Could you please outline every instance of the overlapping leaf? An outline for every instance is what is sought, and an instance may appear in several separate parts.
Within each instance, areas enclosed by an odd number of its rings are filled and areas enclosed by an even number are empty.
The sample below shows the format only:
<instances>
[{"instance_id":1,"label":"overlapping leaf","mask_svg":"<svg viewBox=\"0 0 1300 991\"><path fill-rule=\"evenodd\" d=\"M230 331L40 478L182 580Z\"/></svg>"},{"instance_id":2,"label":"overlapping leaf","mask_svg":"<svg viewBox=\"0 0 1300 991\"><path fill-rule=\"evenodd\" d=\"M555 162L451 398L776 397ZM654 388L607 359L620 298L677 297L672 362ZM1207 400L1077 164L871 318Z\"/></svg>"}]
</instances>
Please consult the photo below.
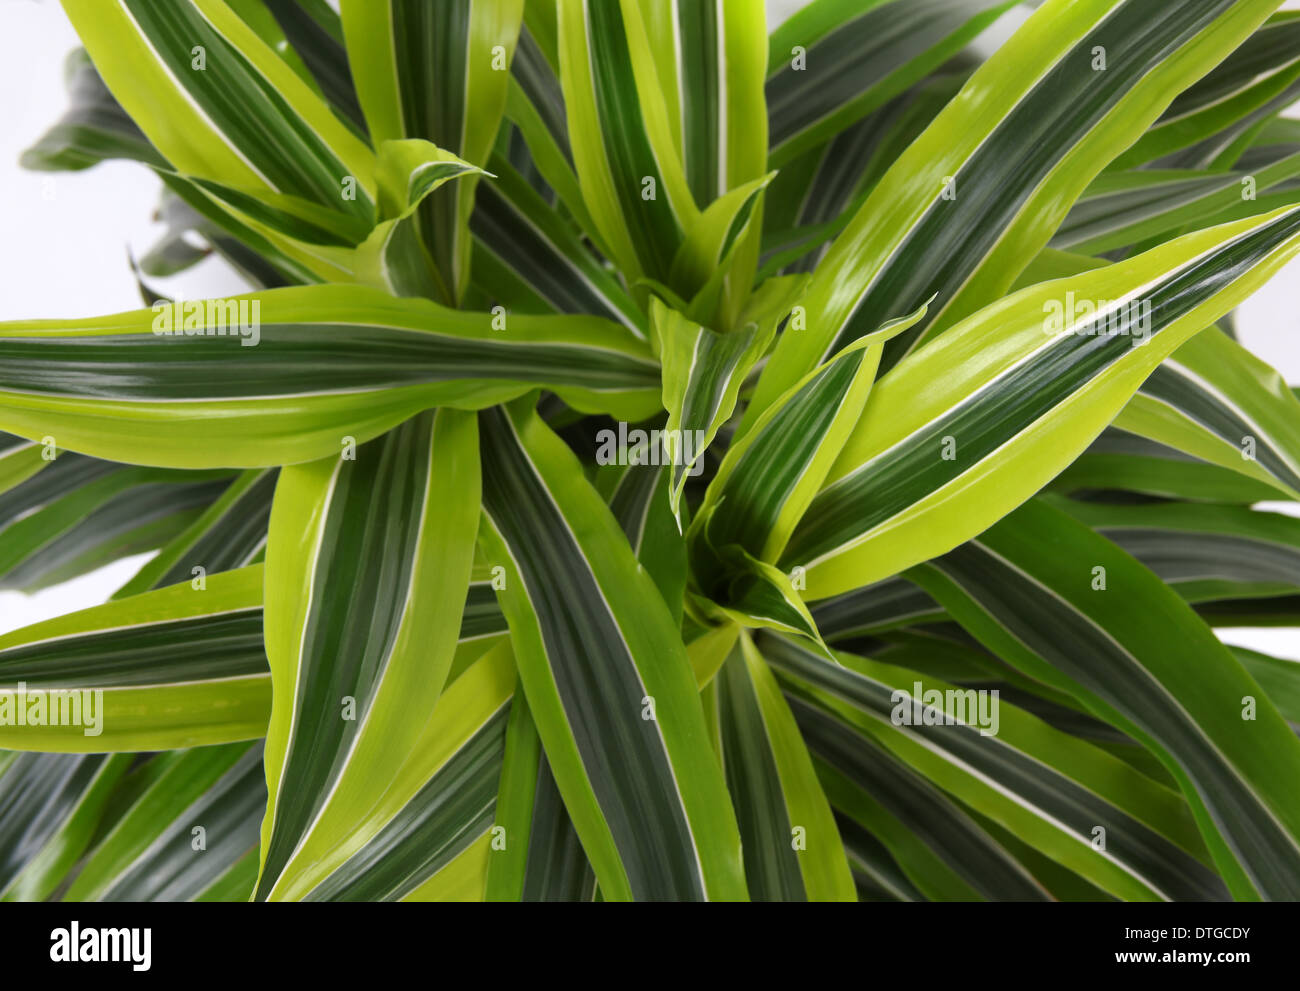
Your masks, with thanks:
<instances>
[{"instance_id":1,"label":"overlapping leaf","mask_svg":"<svg viewBox=\"0 0 1300 991\"><path fill-rule=\"evenodd\" d=\"M262 566L209 576L199 588L197 581L125 598L29 626L0 637L0 740L7 749L65 752L147 751L247 740L263 735L270 710L271 682L262 643Z\"/></svg>"},{"instance_id":2,"label":"overlapping leaf","mask_svg":"<svg viewBox=\"0 0 1300 991\"><path fill-rule=\"evenodd\" d=\"M781 558L782 570L805 567L810 599L827 597L882 578L948 550L987 527L1047 483L1092 441L1158 364L1205 325L1225 313L1300 249L1300 212L1292 209L1189 235L1140 256L1084 275L1032 286L972 316L905 360L874 388L861 419Z\"/></svg>"},{"instance_id":3,"label":"overlapping leaf","mask_svg":"<svg viewBox=\"0 0 1300 991\"><path fill-rule=\"evenodd\" d=\"M256 864L257 826L266 799L261 741L170 752L152 757L118 785L98 840L62 897L69 901L242 901L250 894Z\"/></svg>"},{"instance_id":4,"label":"overlapping leaf","mask_svg":"<svg viewBox=\"0 0 1300 991\"><path fill-rule=\"evenodd\" d=\"M1236 898L1293 898L1300 873L1300 812L1291 783L1300 767L1300 742L1257 684L1172 590L1116 546L1042 503L1029 503L977 539L913 572L913 577L958 621L996 653L1031 676L1070 693L1099 717L1117 726L1156 754L1184 791L1217 868Z\"/></svg>"},{"instance_id":5,"label":"overlapping leaf","mask_svg":"<svg viewBox=\"0 0 1300 991\"><path fill-rule=\"evenodd\" d=\"M352 73L373 141L381 150L385 142L416 139L432 143L473 166L484 166L492 148L505 103L511 59L521 23L524 0L449 0L436 5L410 0L351 0L342 7L344 32ZM422 282L434 290L426 295L450 305L459 305L469 281L470 240L467 221L474 206L476 179L472 176L422 197L409 254L428 265Z\"/></svg>"},{"instance_id":6,"label":"overlapping leaf","mask_svg":"<svg viewBox=\"0 0 1300 991\"><path fill-rule=\"evenodd\" d=\"M746 633L714 681L711 696L716 713L720 754L740 824L750 898L763 901L807 901L855 900L849 868L831 810L818 782L812 761L773 674Z\"/></svg>"},{"instance_id":7,"label":"overlapping leaf","mask_svg":"<svg viewBox=\"0 0 1300 991\"><path fill-rule=\"evenodd\" d=\"M1200 0L1175 6L1102 0L1080 3L1049 0L977 71L948 106L890 168L820 264L805 302L809 317L806 333L784 335L761 383L750 416L755 417L797 379L839 349L887 319L939 295L927 318L891 345L883 366L887 369L928 336L1000 297L1053 234L1069 207L1107 163L1145 131L1178 91L1195 81L1251 33L1276 5L1269 0ZM1105 53L1105 70L1095 67L1099 49Z\"/></svg>"},{"instance_id":8,"label":"overlapping leaf","mask_svg":"<svg viewBox=\"0 0 1300 991\"><path fill-rule=\"evenodd\" d=\"M362 443L433 404L475 409L507 400L543 384L580 408L607 410L635 419L658 407L658 372L645 344L623 327L592 317L511 315L504 329L493 329L494 315L450 310L424 300L397 300L377 290L342 285L275 290L176 309L161 307L97 319L0 324L0 425L19 435L55 436L63 447L111 459L176 467L261 467L318 459L341 451L346 437Z\"/></svg>"},{"instance_id":9,"label":"overlapping leaf","mask_svg":"<svg viewBox=\"0 0 1300 991\"><path fill-rule=\"evenodd\" d=\"M452 665L462 610L469 586L479 502L476 422L472 414L448 410L418 416L378 441L358 447L352 460L342 456L284 470L276 493L267 566L266 644L276 691L268 735L267 776L271 793L258 895L263 898L309 888L323 869L340 864L347 854L343 841L375 807L389 785L386 775L406 757L427 724Z\"/></svg>"},{"instance_id":10,"label":"overlapping leaf","mask_svg":"<svg viewBox=\"0 0 1300 991\"><path fill-rule=\"evenodd\" d=\"M739 837L718 764L708 747L703 716L690 666L670 614L648 576L637 568L619 527L562 443L524 406L509 412L491 411L481 415L486 555L505 569L506 588L502 604L510 625L520 679L558 785L606 899L744 899Z\"/></svg>"},{"instance_id":11,"label":"overlapping leaf","mask_svg":"<svg viewBox=\"0 0 1300 991\"><path fill-rule=\"evenodd\" d=\"M1104 751L1048 727L987 691L955 690L945 682L906 669L843 655L838 666L788 641L775 641L764 651L794 684L959 800L998 822L1035 848L1114 895L1129 899L1221 900L1228 893L1208 866L1190 814L1175 792L1158 786ZM1103 847L1094 846L1099 826L1108 838Z\"/></svg>"},{"instance_id":12,"label":"overlapping leaf","mask_svg":"<svg viewBox=\"0 0 1300 991\"><path fill-rule=\"evenodd\" d=\"M839 0L815 0L786 21L771 35L767 85L772 146L771 163L775 166L837 134L938 67L1014 4L1005 0L874 0L864 3Z\"/></svg>"}]
</instances>

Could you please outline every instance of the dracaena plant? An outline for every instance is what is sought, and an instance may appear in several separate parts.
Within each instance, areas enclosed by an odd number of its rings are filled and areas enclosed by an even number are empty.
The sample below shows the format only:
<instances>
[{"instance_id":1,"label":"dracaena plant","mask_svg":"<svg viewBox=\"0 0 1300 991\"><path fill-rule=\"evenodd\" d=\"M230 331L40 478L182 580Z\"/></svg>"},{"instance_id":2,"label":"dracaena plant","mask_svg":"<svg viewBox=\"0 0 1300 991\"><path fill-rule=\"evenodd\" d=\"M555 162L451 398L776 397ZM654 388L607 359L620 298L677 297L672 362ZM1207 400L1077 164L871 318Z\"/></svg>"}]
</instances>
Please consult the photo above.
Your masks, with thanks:
<instances>
[{"instance_id":1,"label":"dracaena plant","mask_svg":"<svg viewBox=\"0 0 1300 991\"><path fill-rule=\"evenodd\" d=\"M1300 897L1300 680L1294 664L1221 644L1214 625L1300 622L1300 522L1251 507L1300 497L1300 405L1276 374L1234 340L1230 312L1300 249L1300 128L1278 115L1300 90L1300 22L1272 0L1048 0L988 59L967 44L1013 5L1005 0L815 0L769 35L760 0L342 0L63 0L86 48L68 61L72 108L24 157L29 168L62 170L128 157L158 174L168 234L138 265L147 308L95 319L7 322L0 336L0 573L7 588L36 589L141 549L158 552L109 603L6 634L0 654L0 895L7 898L620 900L1267 899ZM248 278L250 294L217 302L168 299L157 281L215 252Z\"/></svg>"}]
</instances>

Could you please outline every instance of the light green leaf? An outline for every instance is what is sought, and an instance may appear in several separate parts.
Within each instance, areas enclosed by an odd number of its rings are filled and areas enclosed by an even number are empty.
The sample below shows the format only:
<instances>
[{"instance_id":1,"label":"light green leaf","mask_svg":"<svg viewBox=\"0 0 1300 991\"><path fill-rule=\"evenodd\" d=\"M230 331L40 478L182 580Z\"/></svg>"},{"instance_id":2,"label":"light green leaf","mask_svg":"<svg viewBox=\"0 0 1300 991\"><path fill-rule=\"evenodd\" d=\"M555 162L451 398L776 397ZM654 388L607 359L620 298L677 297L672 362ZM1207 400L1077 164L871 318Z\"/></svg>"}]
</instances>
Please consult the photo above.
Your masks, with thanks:
<instances>
[{"instance_id":1,"label":"light green leaf","mask_svg":"<svg viewBox=\"0 0 1300 991\"><path fill-rule=\"evenodd\" d=\"M272 512L267 564L266 644L276 691L268 734L267 773L272 797L265 825L258 897L285 897L308 890L319 872L340 864L340 844L375 807L388 785L387 770L405 759L427 723L450 670L470 577L479 510L476 422L471 414L447 410L420 415L377 441L358 447L352 459L343 456L283 470Z\"/></svg>"},{"instance_id":2,"label":"light green leaf","mask_svg":"<svg viewBox=\"0 0 1300 991\"><path fill-rule=\"evenodd\" d=\"M502 602L511 630L521 682L560 790L607 901L634 898L744 900L738 832L717 761L709 749L697 687L676 627L648 575L639 570L615 519L585 479L572 453L526 407L481 413L486 529L482 538L487 558L505 569L506 586Z\"/></svg>"},{"instance_id":3,"label":"light green leaf","mask_svg":"<svg viewBox=\"0 0 1300 991\"><path fill-rule=\"evenodd\" d=\"M542 748L536 727L523 696L517 691L511 703L496 818L504 846L493 852L488 865L486 901L573 902L593 900L596 880L565 808Z\"/></svg>"},{"instance_id":4,"label":"light green leaf","mask_svg":"<svg viewBox=\"0 0 1300 991\"><path fill-rule=\"evenodd\" d=\"M918 773L976 811L993 819L1037 850L1115 896L1131 900L1222 900L1228 893L1208 865L1192 816L1176 791L1155 784L1144 775L1096 747L1051 727L991 692L962 687L905 668L840 653L836 665L790 641L774 638L763 640L764 655L806 695L877 742ZM1104 850L1094 845L1098 825L1107 837Z\"/></svg>"},{"instance_id":5,"label":"light green leaf","mask_svg":"<svg viewBox=\"0 0 1300 991\"><path fill-rule=\"evenodd\" d=\"M301 264L321 276L347 277L346 253L340 245L357 243L375 222L374 158L369 149L275 51L222 0L186 0L160 5L140 0L105 5L92 0L66 0L64 7L113 95L178 174L192 180Z\"/></svg>"},{"instance_id":6,"label":"light green leaf","mask_svg":"<svg viewBox=\"0 0 1300 991\"><path fill-rule=\"evenodd\" d=\"M0 901L43 901L51 895L88 847L114 788L133 760L129 755L74 755L27 753L0 757Z\"/></svg>"},{"instance_id":7,"label":"light green leaf","mask_svg":"<svg viewBox=\"0 0 1300 991\"><path fill-rule=\"evenodd\" d=\"M1031 502L972 542L908 574L992 651L1030 676L1074 695L1084 706L1152 751L1182 788L1218 870L1237 899L1294 899L1300 869L1300 800L1292 784L1300 772L1300 741L1249 675L1180 598L1140 564L1100 536L1043 503ZM1243 720L1244 698L1255 698L1254 719Z\"/></svg>"},{"instance_id":8,"label":"light green leaf","mask_svg":"<svg viewBox=\"0 0 1300 991\"><path fill-rule=\"evenodd\" d=\"M506 101L510 62L522 22L523 0L448 0L435 4L406 0L348 0L341 9L349 62L373 141L381 153L385 142L401 139L423 139L477 167L485 165L494 143ZM415 227L427 254L430 271L426 281L440 286L439 302L458 306L469 283L470 240L468 222L474 204L476 176L438 190L420 201Z\"/></svg>"},{"instance_id":9,"label":"light green leaf","mask_svg":"<svg viewBox=\"0 0 1300 991\"><path fill-rule=\"evenodd\" d=\"M378 803L365 815L354 820L343 842L318 863L309 864L292 886L272 893L275 899L299 898L310 901L481 901L484 897L489 862L502 852L491 833L515 677L508 643L497 644L452 680L404 759L376 785L383 792Z\"/></svg>"},{"instance_id":10,"label":"light green leaf","mask_svg":"<svg viewBox=\"0 0 1300 991\"><path fill-rule=\"evenodd\" d=\"M363 133L365 123L350 71L344 47L343 30L340 16L327 0L243 0L245 6L264 7L274 18L280 34L291 47L282 53L302 76L306 72L340 118Z\"/></svg>"},{"instance_id":11,"label":"light green leaf","mask_svg":"<svg viewBox=\"0 0 1300 991\"><path fill-rule=\"evenodd\" d=\"M424 300L395 299L377 290L350 286L317 286L266 291L216 302L185 304L186 329L176 332L173 307L92 319L0 323L0 428L35 439L52 434L63 447L118 461L187 468L272 466L317 459L337 453L348 437L362 443L422 410L437 405L472 409L493 405L545 384L578 409L605 410L635 421L659 408L659 374L646 346L623 327L593 317L500 315L449 310ZM73 367L96 372L93 386L62 373Z\"/></svg>"},{"instance_id":12,"label":"light green leaf","mask_svg":"<svg viewBox=\"0 0 1300 991\"><path fill-rule=\"evenodd\" d=\"M732 444L710 486L688 536L702 592L711 596L721 591L713 585L727 580L728 564L710 559L734 544L755 561L774 562L814 497L861 414L872 384L880 353L879 343L913 324L924 315L924 308L911 315L891 322L851 346L798 383L754 424L753 429Z\"/></svg>"},{"instance_id":13,"label":"light green leaf","mask_svg":"<svg viewBox=\"0 0 1300 991\"><path fill-rule=\"evenodd\" d=\"M533 164L584 232L602 252L608 254L596 225L588 212L573 164L573 154L569 142L566 107L558 75L557 61L546 56L530 29L522 29L511 69L512 77L507 97L506 116L516 126L528 149ZM555 30L555 6L540 8L533 4L526 6L526 22L530 12L545 10L551 17L550 30Z\"/></svg>"},{"instance_id":14,"label":"light green leaf","mask_svg":"<svg viewBox=\"0 0 1300 991\"><path fill-rule=\"evenodd\" d=\"M115 806L113 817L63 897L63 901L142 901L245 900L251 888L250 864L256 855L258 819L265 803L266 791L262 773L262 746L260 742L200 748L157 755L122 782L111 799Z\"/></svg>"},{"instance_id":15,"label":"light green leaf","mask_svg":"<svg viewBox=\"0 0 1300 991\"><path fill-rule=\"evenodd\" d=\"M46 453L43 445L13 435L0 433L0 496L21 485L39 472L54 463L56 450ZM4 507L0 512L0 520L11 523L16 515L8 496L0 505ZM24 498L17 506L24 507L28 504Z\"/></svg>"},{"instance_id":16,"label":"light green leaf","mask_svg":"<svg viewBox=\"0 0 1300 991\"><path fill-rule=\"evenodd\" d=\"M742 633L739 646L718 674L714 698L720 726L721 756L740 824L750 896L756 901L856 901L849 865L831 811L793 717L768 666L746 633Z\"/></svg>"},{"instance_id":17,"label":"light green leaf","mask_svg":"<svg viewBox=\"0 0 1300 991\"><path fill-rule=\"evenodd\" d=\"M761 176L767 167L767 125L763 86L767 56L765 5L759 0L657 0L642 4L650 52L654 55L659 84L663 88L671 130L694 200L702 210L727 193Z\"/></svg>"},{"instance_id":18,"label":"light green leaf","mask_svg":"<svg viewBox=\"0 0 1300 991\"><path fill-rule=\"evenodd\" d=\"M772 149L769 164L777 166L839 133L941 66L1015 3L1006 0L817 0L804 6L772 33L768 63L768 89Z\"/></svg>"},{"instance_id":19,"label":"light green leaf","mask_svg":"<svg viewBox=\"0 0 1300 991\"><path fill-rule=\"evenodd\" d=\"M262 645L262 567L258 566L209 576L201 590L188 583L125 598L29 626L0 637L0 745L7 749L78 753L161 750L252 739L263 735L270 710L271 682Z\"/></svg>"},{"instance_id":20,"label":"light green leaf","mask_svg":"<svg viewBox=\"0 0 1300 991\"><path fill-rule=\"evenodd\" d=\"M809 599L828 597L880 579L946 551L983 530L1043 486L1087 447L1163 359L1207 324L1223 315L1300 251L1300 211L1293 209L1188 235L1129 261L1075 277L1030 287L979 312L904 361L874 388L862 417L781 559L782 570L806 567Z\"/></svg>"},{"instance_id":21,"label":"light green leaf","mask_svg":"<svg viewBox=\"0 0 1300 991\"><path fill-rule=\"evenodd\" d=\"M654 299L651 304L651 316L663 371L663 404L670 412L664 435L675 449L666 451L672 479L670 493L672 509L680 524L682 492L688 477L702 472L704 452L715 439L720 428L732 416L743 381L773 339L781 305L769 309L761 323L753 320L730 334L718 334ZM770 283L765 297L783 288L776 283Z\"/></svg>"},{"instance_id":22,"label":"light green leaf","mask_svg":"<svg viewBox=\"0 0 1300 991\"><path fill-rule=\"evenodd\" d=\"M422 205L453 179L463 179L467 182L482 174L482 170L420 138L386 141L380 145L377 166L381 221L357 248L353 267L358 281L382 289L395 296L418 296L445 302L459 297L429 254L422 239Z\"/></svg>"},{"instance_id":23,"label":"light green leaf","mask_svg":"<svg viewBox=\"0 0 1300 991\"><path fill-rule=\"evenodd\" d=\"M698 213L674 137L641 9L637 0L560 0L558 6L559 64L575 166L583 197L600 237L625 277L632 283L643 276L666 282L675 253Z\"/></svg>"},{"instance_id":24,"label":"light green leaf","mask_svg":"<svg viewBox=\"0 0 1300 991\"><path fill-rule=\"evenodd\" d=\"M1288 498L1300 498L1300 404L1278 372L1214 327L1185 342L1144 382L1141 390L1116 418L1115 425L1268 484Z\"/></svg>"},{"instance_id":25,"label":"light green leaf","mask_svg":"<svg viewBox=\"0 0 1300 991\"><path fill-rule=\"evenodd\" d=\"M908 311L939 294L925 319L889 346L882 364L886 371L923 341L1002 296L1027 264L1049 240L1075 200L1106 164L1139 137L1173 98L1246 38L1276 6L1275 0L1198 0L1174 6L1117 0L1048 0L975 74L918 139L892 165L820 263L806 299L808 332L783 335L751 407L751 420L809 370L892 315ZM1105 51L1106 71L1093 68L1099 49Z\"/></svg>"}]
</instances>

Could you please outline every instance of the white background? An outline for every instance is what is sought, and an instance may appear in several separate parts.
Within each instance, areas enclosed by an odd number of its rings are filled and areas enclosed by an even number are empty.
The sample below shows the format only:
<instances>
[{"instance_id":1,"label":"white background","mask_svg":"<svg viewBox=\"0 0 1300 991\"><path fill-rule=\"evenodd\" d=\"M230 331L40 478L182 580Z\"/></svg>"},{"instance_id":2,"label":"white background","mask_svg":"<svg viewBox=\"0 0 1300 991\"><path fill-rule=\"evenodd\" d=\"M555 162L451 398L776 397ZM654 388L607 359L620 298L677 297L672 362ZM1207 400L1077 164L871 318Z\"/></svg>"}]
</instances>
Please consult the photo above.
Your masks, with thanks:
<instances>
[{"instance_id":1,"label":"white background","mask_svg":"<svg viewBox=\"0 0 1300 991\"><path fill-rule=\"evenodd\" d=\"M147 169L133 164L109 162L79 173L29 173L18 168L17 159L66 109L61 67L65 54L79 42L57 3L28 0L0 0L0 215L5 227L0 242L0 319L88 316L137 308L141 304L127 261L128 247L138 257L149 249L163 230L151 220L160 185ZM1297 260L1240 308L1238 326L1242 341L1293 383L1300 383L1300 311L1296 291L1300 270ZM134 557L30 597L10 592L0 593L0 633L100 602L131 577L146 557ZM219 260L209 259L185 274L156 283L161 290L186 299L244 291L247 286ZM1280 656L1300 659L1300 630L1230 630L1224 638ZM978 41L978 47L990 51L1027 14L1015 9ZM800 0L769 0L770 25L801 5ZM1300 10L1300 0L1288 0L1284 7ZM1275 507L1299 515L1289 503Z\"/></svg>"}]
</instances>

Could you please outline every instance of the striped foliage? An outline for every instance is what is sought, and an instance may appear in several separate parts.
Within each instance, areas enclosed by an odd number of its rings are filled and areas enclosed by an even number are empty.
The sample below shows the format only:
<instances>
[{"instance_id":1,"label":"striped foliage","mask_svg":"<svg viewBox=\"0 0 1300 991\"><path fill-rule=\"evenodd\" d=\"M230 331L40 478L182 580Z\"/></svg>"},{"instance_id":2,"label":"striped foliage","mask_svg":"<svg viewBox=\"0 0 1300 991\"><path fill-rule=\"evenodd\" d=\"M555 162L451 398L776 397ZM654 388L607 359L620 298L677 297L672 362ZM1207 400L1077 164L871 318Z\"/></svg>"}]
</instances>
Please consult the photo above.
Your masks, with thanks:
<instances>
[{"instance_id":1,"label":"striped foliage","mask_svg":"<svg viewBox=\"0 0 1300 991\"><path fill-rule=\"evenodd\" d=\"M822 260L808 294L809 333L784 337L754 407L760 409L801 375L851 340L939 294L927 318L892 345L887 367L912 350L931 328L938 330L999 297L1044 244L1092 178L1154 121L1162 105L1214 65L1213 50L1226 55L1261 22L1275 4L1205 0L1177 7L1115 1L1042 7L993 58L981 66L946 108L894 163ZM1105 71L1093 68L1098 47L1106 52ZM1161 55L1144 50L1158 45Z\"/></svg>"},{"instance_id":2,"label":"striped foliage","mask_svg":"<svg viewBox=\"0 0 1300 991\"><path fill-rule=\"evenodd\" d=\"M778 24L759 0L61 0L83 43L67 61L68 108L21 158L45 173L130 161L160 179L160 239L129 266L147 308L105 316L0 314L0 594L34 592L148 552L106 602L35 622L0 614L0 901L1247 901L1300 899L1300 665L1221 641L1220 627L1300 625L1300 524L1279 504L1300 501L1300 400L1282 376L1253 353L1233 314L1300 252L1300 125L1279 113L1300 96L1300 17L1271 0L811 0ZM174 299L171 277L226 259L249 291L213 301Z\"/></svg>"},{"instance_id":3,"label":"striped foliage","mask_svg":"<svg viewBox=\"0 0 1300 991\"><path fill-rule=\"evenodd\" d=\"M265 732L271 689L262 642L262 567L256 566L137 595L40 623L0 636L0 704L12 703L14 710L0 730L6 748L66 752L159 750L257 738ZM60 725L50 717L54 708L82 708L80 719ZM42 725L32 725L32 710L43 696L47 713ZM23 697L28 711L25 724L18 726L16 712Z\"/></svg>"},{"instance_id":4,"label":"striped foliage","mask_svg":"<svg viewBox=\"0 0 1300 991\"><path fill-rule=\"evenodd\" d=\"M414 139L430 142L476 167L486 164L505 105L510 63L521 23L523 0L452 0L434 5L413 0L351 0L342 7L342 22L352 77L375 145L382 150L385 142ZM421 199L410 237L415 249L404 249L422 261L428 295L454 306L459 302L469 281L470 238L467 222L476 200L474 178L433 191Z\"/></svg>"},{"instance_id":5,"label":"striped foliage","mask_svg":"<svg viewBox=\"0 0 1300 991\"><path fill-rule=\"evenodd\" d=\"M192 315L157 307L94 320L24 322L0 326L0 349L6 357L0 390L7 398L0 420L15 433L56 437L71 449L131 462L132 433L144 429L156 445L144 461L168 467L265 466L314 460L340 451L343 437L365 442L424 408L437 404L476 410L545 385L585 407L636 417L656 404L658 380L654 359L630 331L599 319L515 315L503 330L494 330L492 314L448 310L426 300L399 300L379 291L355 287L323 286L284 289L195 305ZM95 369L95 383L57 372L61 367Z\"/></svg>"},{"instance_id":6,"label":"striped foliage","mask_svg":"<svg viewBox=\"0 0 1300 991\"><path fill-rule=\"evenodd\" d=\"M479 502L476 422L472 414L445 410L418 416L382 438L357 449L352 460L343 456L286 470L277 489L267 566L266 639L275 694L268 735L268 781L273 792L267 815L259 897L290 889L323 868L321 851L335 849L384 792L384 768L405 756L429 719L451 667L471 572Z\"/></svg>"}]
</instances>

